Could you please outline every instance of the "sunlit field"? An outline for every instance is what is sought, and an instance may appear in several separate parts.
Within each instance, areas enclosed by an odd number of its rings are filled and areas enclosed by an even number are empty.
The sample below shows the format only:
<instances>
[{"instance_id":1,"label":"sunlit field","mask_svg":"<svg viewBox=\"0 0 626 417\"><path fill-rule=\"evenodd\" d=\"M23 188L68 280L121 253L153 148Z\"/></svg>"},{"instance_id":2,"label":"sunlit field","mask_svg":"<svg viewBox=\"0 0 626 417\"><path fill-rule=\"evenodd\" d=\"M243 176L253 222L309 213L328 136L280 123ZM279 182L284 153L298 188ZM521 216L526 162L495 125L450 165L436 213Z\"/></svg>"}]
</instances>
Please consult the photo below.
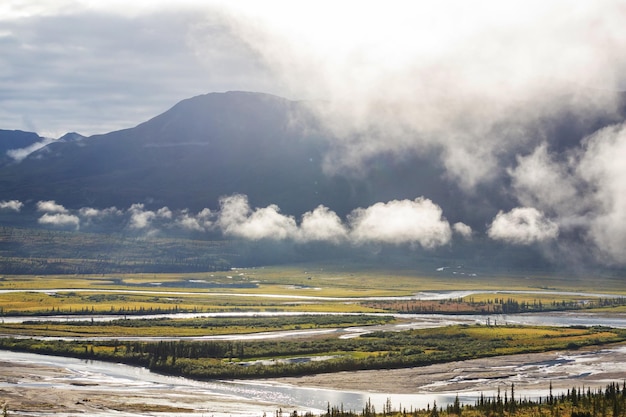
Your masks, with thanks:
<instances>
[{"instance_id":1,"label":"sunlit field","mask_svg":"<svg viewBox=\"0 0 626 417\"><path fill-rule=\"evenodd\" d=\"M380 299L386 297L409 297L418 293L451 292L449 297L442 295L440 301L421 302L428 304L430 309L444 312L459 311L459 303L488 305L502 301L511 301L545 306L569 304L584 305L591 297L585 293L603 294L608 298L626 294L617 279L598 277L591 279L563 276L468 276L434 272L430 277L408 271L392 271L312 265L293 265L295 266L236 269L222 272L178 274L75 275L25 276L1 276L0 281L0 303L3 315L42 314L81 314L104 313L136 314L186 312L249 311L293 311L362 313L381 312L396 308L389 302L374 302L367 299ZM470 296L451 291L471 291ZM623 306L610 306L622 310Z\"/></svg>"}]
</instances>

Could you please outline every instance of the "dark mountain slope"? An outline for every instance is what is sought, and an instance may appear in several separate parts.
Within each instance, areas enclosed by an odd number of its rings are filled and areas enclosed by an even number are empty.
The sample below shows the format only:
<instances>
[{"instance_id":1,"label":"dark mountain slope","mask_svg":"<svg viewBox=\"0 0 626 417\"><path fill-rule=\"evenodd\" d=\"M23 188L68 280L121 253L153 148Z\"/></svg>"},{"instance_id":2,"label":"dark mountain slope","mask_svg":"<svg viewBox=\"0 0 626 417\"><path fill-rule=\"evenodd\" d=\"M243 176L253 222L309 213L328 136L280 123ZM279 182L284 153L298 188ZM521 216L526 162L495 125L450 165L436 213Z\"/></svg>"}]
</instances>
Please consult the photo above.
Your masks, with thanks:
<instances>
[{"instance_id":1,"label":"dark mountain slope","mask_svg":"<svg viewBox=\"0 0 626 417\"><path fill-rule=\"evenodd\" d=\"M35 133L16 130L0 130L0 165L2 165L13 162L15 160L7 155L7 151L18 149L26 148L36 143L43 141L44 139Z\"/></svg>"},{"instance_id":2,"label":"dark mountain slope","mask_svg":"<svg viewBox=\"0 0 626 417\"><path fill-rule=\"evenodd\" d=\"M11 174L20 180L3 184L5 193L19 199L55 199L70 207L93 205L100 207L115 205L122 207L138 202L150 201L172 207L197 209L216 206L219 197L237 192L248 194L255 205L280 204L286 210L309 210L321 203L331 205L338 196L350 194L347 183L324 176L320 168L321 157L325 150L326 142L308 133L310 126L300 127L297 122L309 117L303 105L269 95L234 92L222 94L209 94L182 101L167 112L133 128L92 137L79 141L54 143L27 158L20 164L0 172L3 176Z\"/></svg>"},{"instance_id":3,"label":"dark mountain slope","mask_svg":"<svg viewBox=\"0 0 626 417\"><path fill-rule=\"evenodd\" d=\"M298 216L322 203L343 217L355 208L396 199L430 198L441 207L450 222L462 221L481 230L499 209L507 210L518 204L507 191L508 179L503 175L474 193L465 193L448 180L436 154L396 156L384 155L372 158L363 176L340 175L328 176L322 170L323 157L330 151L333 138L326 134L306 104L260 93L230 92L202 95L182 101L166 112L136 127L87 138L77 136L57 141L34 153L20 163L0 167L0 191L8 198L30 201L53 199L69 208L88 206L103 208L114 205L121 208L140 202L148 203L153 207L188 208L195 211L207 207L216 210L220 196L240 193L248 195L251 205L258 207L276 204L286 213ZM582 121L565 113L557 120L547 120L536 129L546 131L552 148L560 152L579 145L582 138L603 125L623 120L623 113L600 120ZM510 154L510 164L516 159Z\"/></svg>"}]
</instances>

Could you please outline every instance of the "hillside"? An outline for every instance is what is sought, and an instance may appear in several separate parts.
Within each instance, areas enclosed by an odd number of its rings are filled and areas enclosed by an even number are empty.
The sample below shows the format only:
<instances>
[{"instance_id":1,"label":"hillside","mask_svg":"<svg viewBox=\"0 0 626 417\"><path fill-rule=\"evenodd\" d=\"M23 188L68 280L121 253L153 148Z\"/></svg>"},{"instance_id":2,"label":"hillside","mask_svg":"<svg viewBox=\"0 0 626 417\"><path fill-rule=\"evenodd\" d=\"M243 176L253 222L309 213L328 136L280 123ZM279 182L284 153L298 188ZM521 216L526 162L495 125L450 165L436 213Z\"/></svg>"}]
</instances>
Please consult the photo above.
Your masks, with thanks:
<instances>
[{"instance_id":1,"label":"hillside","mask_svg":"<svg viewBox=\"0 0 626 417\"><path fill-rule=\"evenodd\" d=\"M35 133L0 131L0 148L5 156L0 165L0 193L4 199L25 202L19 221L10 213L0 211L3 226L33 227L42 214L34 203L53 200L60 204L67 224L78 227L78 218L73 219L67 210L114 207L131 212L135 203L157 219L156 209L167 207L185 216L209 208L213 214L220 210L220 199L225 196L245 195L252 209L270 206L296 219L322 204L347 223L356 209L396 200L413 201L422 197L440 207L447 225L462 222L474 231L475 238L472 242L443 245L436 255L440 260L449 257L482 262L491 258L502 265L512 259L516 267L555 261L554 251L541 245L503 247L485 238L485 230L496 214L517 207L519 203L511 192L511 177L504 172L468 191L448 175L437 150L433 149L399 155L377 154L368 159L366 168L359 171L328 170L329 155L336 151L337 139L310 102L293 101L262 93L228 92L207 94L181 101L169 110L133 128L87 137L72 132L25 156L21 162L7 156L6 150L27 147L44 140ZM624 119L623 107L621 113L596 119L581 119L565 112L541 122L536 128L554 154L565 156L580 147L585 137L601 128ZM387 261L397 255L414 257L414 240L411 248L393 247L382 250L378 244L370 251L388 254ZM118 220L113 229L107 224L90 222L91 230L108 233L128 229L128 220ZM503 168L514 165L520 156L516 152L500 155ZM296 249L327 254L327 249L310 245ZM560 234L581 246L581 233ZM589 251L581 250L583 264ZM163 233L176 232L170 228Z\"/></svg>"}]
</instances>

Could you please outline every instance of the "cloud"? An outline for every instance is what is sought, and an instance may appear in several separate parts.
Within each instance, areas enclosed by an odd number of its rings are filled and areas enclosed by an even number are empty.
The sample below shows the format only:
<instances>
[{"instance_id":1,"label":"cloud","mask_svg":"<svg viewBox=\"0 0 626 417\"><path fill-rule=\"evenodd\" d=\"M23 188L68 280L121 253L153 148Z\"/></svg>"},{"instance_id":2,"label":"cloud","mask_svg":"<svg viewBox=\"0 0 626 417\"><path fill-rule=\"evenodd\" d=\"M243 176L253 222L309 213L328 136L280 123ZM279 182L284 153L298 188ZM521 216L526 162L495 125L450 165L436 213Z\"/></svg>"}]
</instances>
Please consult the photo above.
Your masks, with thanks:
<instances>
[{"instance_id":1,"label":"cloud","mask_svg":"<svg viewBox=\"0 0 626 417\"><path fill-rule=\"evenodd\" d=\"M328 208L322 205L311 211L303 214L300 228L299 239L303 241L325 241L335 243L339 243L347 239L348 233L339 216Z\"/></svg>"},{"instance_id":2,"label":"cloud","mask_svg":"<svg viewBox=\"0 0 626 417\"><path fill-rule=\"evenodd\" d=\"M449 223L442 217L442 209L427 198L418 198L413 201L409 200L394 200L387 203L377 203L365 209L356 209L348 216L351 228L351 238L359 243L372 242L395 244L419 243L422 247L432 248L446 244L450 241L452 235Z\"/></svg>"},{"instance_id":3,"label":"cloud","mask_svg":"<svg viewBox=\"0 0 626 417\"><path fill-rule=\"evenodd\" d=\"M573 6L568 2L482 2L480 7L457 1L396 3L382 7L376 3L358 4L359 14L354 14L355 3L347 2L341 5L313 4L283 5L279 14L277 5L232 5L230 19L226 19L232 34L243 42L291 89L306 97L325 98L316 109L327 131L338 140L332 141L332 151L324 157L327 173L366 171L370 159L382 154L392 155L400 159L410 154L436 155L446 169L446 176L470 193L481 184L491 182L505 172L503 162L526 146L534 147L546 132L543 121L565 115L582 120L598 116L613 117L617 108L617 92L626 85L626 59L621 52L626 46L626 33L621 30L624 9L618 1ZM324 31L318 30L323 20Z\"/></svg>"},{"instance_id":4,"label":"cloud","mask_svg":"<svg viewBox=\"0 0 626 417\"><path fill-rule=\"evenodd\" d=\"M118 227L118 224L111 223L111 220L115 220L120 218L124 215L123 211L115 207L112 207L101 209L90 207L83 207L77 210L77 213L81 220L81 227L84 229L89 229L89 227L97 225L107 227Z\"/></svg>"},{"instance_id":5,"label":"cloud","mask_svg":"<svg viewBox=\"0 0 626 417\"><path fill-rule=\"evenodd\" d=\"M320 121L320 136L330 140L322 163L327 174L357 175L372 168L371 160L383 154L389 163L416 155L436 159L452 189L466 191L457 199L460 209L448 211L456 222L466 213L502 211L499 219L515 221L513 206L537 209L539 224L557 225L559 237L583 239L600 258L626 265L624 219L623 126L618 125L592 135L579 148L562 151L562 137L554 137L553 121L576 121L573 130L589 132L598 120L620 120L618 91L626 89L626 33L623 29L625 10L621 1L575 3L564 1L486 1L475 4L462 1L367 3L348 0L344 2L223 1L172 3L157 1L120 7L118 1L100 3L66 0L49 4L34 0L7 6L0 15L4 75L0 81L0 126L40 127L46 132L78 131L89 134L133 126L169 108L181 99L212 91L239 90L263 91L308 102ZM246 201L231 196L225 211L208 216L167 209L129 208L128 227L149 232L158 227L177 227L195 231L222 230L225 235L259 239L328 240L332 242L408 242L428 246L448 243L447 232L463 237L483 232L457 222L451 227L435 208L431 224L440 226L432 241L411 240L399 226L397 240L383 231L393 229L393 222L375 213L391 211L392 201L361 209L345 220L321 206L297 219L282 213L276 205L252 209ZM369 232L351 219L368 220L370 216L379 220ZM45 213L71 214L63 207L51 203ZM23 148L12 155L19 160L31 150ZM470 219L474 228L493 219ZM86 225L91 212L77 212ZM413 236L429 235L427 231L414 230ZM468 200L485 206L469 206Z\"/></svg>"},{"instance_id":6,"label":"cloud","mask_svg":"<svg viewBox=\"0 0 626 417\"><path fill-rule=\"evenodd\" d=\"M36 205L37 207L37 211L41 211L49 213L59 213L64 214L69 211L63 206L56 203L53 199L48 201L38 201Z\"/></svg>"},{"instance_id":7,"label":"cloud","mask_svg":"<svg viewBox=\"0 0 626 417\"><path fill-rule=\"evenodd\" d=\"M562 154L549 152L547 144L541 144L529 155L517 157L517 166L508 170L515 195L521 204L535 207L551 216L561 231L582 234L587 241L589 249L596 252L597 257L611 263L626 264L626 257L622 249L626 243L626 171L622 157L626 154L626 124L617 124L599 130L583 140L581 145Z\"/></svg>"},{"instance_id":8,"label":"cloud","mask_svg":"<svg viewBox=\"0 0 626 417\"><path fill-rule=\"evenodd\" d=\"M32 153L44 147L53 142L56 139L49 139L47 138L41 141L24 148L15 149L7 150L6 154L11 158L18 162L20 162Z\"/></svg>"},{"instance_id":9,"label":"cloud","mask_svg":"<svg viewBox=\"0 0 626 417\"><path fill-rule=\"evenodd\" d=\"M454 232L460 235L465 239L468 240L472 238L472 236L473 232L471 227L461 222L456 222L452 227Z\"/></svg>"},{"instance_id":10,"label":"cloud","mask_svg":"<svg viewBox=\"0 0 626 417\"><path fill-rule=\"evenodd\" d=\"M520 245L527 245L556 239L559 233L558 225L545 217L543 213L536 209L531 207L518 207L506 213L500 211L495 217L488 230L488 236L492 239Z\"/></svg>"},{"instance_id":11,"label":"cloud","mask_svg":"<svg viewBox=\"0 0 626 417\"><path fill-rule=\"evenodd\" d=\"M159 209L158 209L156 213L156 216L160 218L167 219L171 219L173 215L172 211L167 207L163 207Z\"/></svg>"},{"instance_id":12,"label":"cloud","mask_svg":"<svg viewBox=\"0 0 626 417\"><path fill-rule=\"evenodd\" d=\"M78 230L80 225L80 220L77 216L69 214L61 213L46 213L38 219L38 223L44 225L49 225L61 227L66 227L70 226Z\"/></svg>"},{"instance_id":13,"label":"cloud","mask_svg":"<svg viewBox=\"0 0 626 417\"><path fill-rule=\"evenodd\" d=\"M211 91L241 90L262 91L299 99L323 99L337 104L327 110L327 127L342 137L329 159L342 165L327 164L329 169L364 167L368 157L387 150L399 156L408 149L415 153L431 147L439 151L451 177L469 187L494 175L489 168L500 168L498 156L516 143L525 143L528 124L571 107L582 113L611 108L612 93L593 102L565 96L583 86L611 91L624 86L626 33L622 30L624 11L620 1L578 3L573 8L570 1L484 1L476 5L461 1L368 3L358 2L302 1L292 4L282 1L143 2L119 7L120 2L65 1L47 5L35 0L4 8L1 14L4 74L0 87L3 104L0 125L20 127L26 118L45 131L63 133L70 130L91 134L137 125L184 98ZM502 129L504 120L515 126Z\"/></svg>"},{"instance_id":14,"label":"cloud","mask_svg":"<svg viewBox=\"0 0 626 417\"><path fill-rule=\"evenodd\" d=\"M626 253L624 249L626 245L626 165L624 157L626 156L626 123L605 128L586 138L584 152L577 167L577 173L588 185L584 191L588 192L587 198L592 200L593 210L584 214L589 220L588 237L610 261L626 264Z\"/></svg>"},{"instance_id":15,"label":"cloud","mask_svg":"<svg viewBox=\"0 0 626 417\"><path fill-rule=\"evenodd\" d=\"M118 209L115 207L111 207L104 209L100 209L89 207L83 207L78 210L81 217L84 217L90 219L97 219L106 217L111 216L119 216L123 215L123 211Z\"/></svg>"},{"instance_id":16,"label":"cloud","mask_svg":"<svg viewBox=\"0 0 626 417\"><path fill-rule=\"evenodd\" d=\"M132 229L138 230L150 228L152 222L157 216L155 212L148 210L144 210L144 204L138 203L131 205L128 211L131 215L129 223L129 227Z\"/></svg>"},{"instance_id":17,"label":"cloud","mask_svg":"<svg viewBox=\"0 0 626 417\"><path fill-rule=\"evenodd\" d=\"M153 228L153 221L158 220L168 220L172 219L173 215L172 211L167 207L163 207L157 210L156 212L151 210L145 210L145 205L141 203L135 203L127 210L130 215L129 226L130 229L139 230L148 230L151 232L157 232Z\"/></svg>"},{"instance_id":18,"label":"cloud","mask_svg":"<svg viewBox=\"0 0 626 417\"><path fill-rule=\"evenodd\" d=\"M181 214L177 217L175 223L177 226L187 230L203 232L211 230L213 223L212 219L216 216L213 214L209 208L205 208L196 215L191 215L187 210L183 210Z\"/></svg>"},{"instance_id":19,"label":"cloud","mask_svg":"<svg viewBox=\"0 0 626 417\"><path fill-rule=\"evenodd\" d=\"M448 222L443 218L441 208L427 199L421 198L414 200L391 201L387 203L378 203L367 208L359 208L349 214L346 226L335 212L324 206L318 206L315 210L304 213L299 225L293 217L281 214L278 206L272 205L262 208L251 209L246 195L233 195L220 199L221 210L215 223L225 235L253 240L269 239L274 240L292 240L296 242L322 241L337 244L344 242L353 244L382 243L398 245L405 244L417 244L429 249L446 244L450 241L452 232Z\"/></svg>"},{"instance_id":20,"label":"cloud","mask_svg":"<svg viewBox=\"0 0 626 417\"><path fill-rule=\"evenodd\" d=\"M0 202L0 210L12 210L18 212L20 212L22 207L23 207L23 203L21 201L17 200L3 200L1 201Z\"/></svg>"},{"instance_id":21,"label":"cloud","mask_svg":"<svg viewBox=\"0 0 626 417\"><path fill-rule=\"evenodd\" d=\"M253 240L268 239L281 240L295 237L297 233L297 228L295 220L291 217L280 214L280 209L275 204L264 208L258 208L253 211L250 207L248 201L247 196L241 195L234 195L220 199L220 214L217 223L225 235L239 237Z\"/></svg>"},{"instance_id":22,"label":"cloud","mask_svg":"<svg viewBox=\"0 0 626 417\"><path fill-rule=\"evenodd\" d=\"M94 2L67 1L65 6L42 5L41 0L24 1L12 12L0 13L3 76L0 82L0 99L3 104L0 114L0 126L28 130L35 126L40 134L57 138L69 130L89 135L132 127L166 110L182 99L213 91L242 90L275 92L260 73L252 55L241 48L234 48L237 42L220 34L227 30L215 17L221 15L219 8L197 3L177 6L157 1L149 6L98 7ZM199 27L210 28L203 31L203 38L212 29L212 50L219 51L205 58L198 55L194 39Z\"/></svg>"},{"instance_id":23,"label":"cloud","mask_svg":"<svg viewBox=\"0 0 626 417\"><path fill-rule=\"evenodd\" d=\"M578 194L580 185L568 161L558 162L553 155L548 154L548 145L544 142L535 148L531 154L526 156L517 156L517 166L513 169L509 169L508 172L512 179L512 184L517 199L526 206L540 207L544 211L548 211L562 215L569 211L580 209L580 204L570 204L577 199L579 203Z\"/></svg>"}]
</instances>

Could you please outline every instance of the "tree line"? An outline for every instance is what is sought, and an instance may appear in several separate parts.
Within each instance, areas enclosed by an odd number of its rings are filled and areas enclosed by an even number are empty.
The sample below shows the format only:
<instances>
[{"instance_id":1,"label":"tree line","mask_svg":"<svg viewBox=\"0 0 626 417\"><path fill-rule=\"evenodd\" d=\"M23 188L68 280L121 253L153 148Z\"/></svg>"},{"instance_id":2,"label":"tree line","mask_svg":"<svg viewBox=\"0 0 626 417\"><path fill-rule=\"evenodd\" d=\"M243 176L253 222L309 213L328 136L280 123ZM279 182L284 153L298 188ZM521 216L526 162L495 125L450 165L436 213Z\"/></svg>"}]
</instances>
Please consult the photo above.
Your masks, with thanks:
<instances>
[{"instance_id":1,"label":"tree line","mask_svg":"<svg viewBox=\"0 0 626 417\"><path fill-rule=\"evenodd\" d=\"M370 307L383 309L391 312L413 314L435 313L456 314L509 314L575 310L617 307L626 305L626 297L604 297L581 300L553 300L545 303L540 300L526 301L519 301L512 298L496 298L478 301L471 297L466 300L461 298L436 301L424 301L420 300L400 302L394 301L387 302L379 301L367 303Z\"/></svg>"},{"instance_id":2,"label":"tree line","mask_svg":"<svg viewBox=\"0 0 626 417\"><path fill-rule=\"evenodd\" d=\"M514 383L510 385L510 389L502 393L499 388L497 394L490 396L481 395L473 404L461 404L457 395L453 404L449 404L445 407L439 407L435 402L424 409L397 409L393 407L389 400L383 405L382 410L378 411L369 399L361 411L345 410L342 405L332 405L328 404L326 412L320 417L622 417L626 416L626 381L609 383L605 388L594 389L581 387L576 387L554 396L551 383L548 396L532 399L516 396ZM290 417L297 417L297 412L293 412ZM310 417L311 413L307 413L304 417Z\"/></svg>"},{"instance_id":3,"label":"tree line","mask_svg":"<svg viewBox=\"0 0 626 417\"><path fill-rule=\"evenodd\" d=\"M0 339L0 348L15 350L118 362L145 367L156 372L204 380L228 378L266 378L358 370L404 368L506 354L538 352L559 349L573 349L588 345L598 345L626 340L626 330L601 328L579 329L524 328L522 333L519 326L490 327L461 325L440 329L426 329L397 332L375 332L353 339L339 339L335 337L285 340L243 341L210 341L164 340L156 342L111 340L99 342L80 339L70 341L11 338ZM317 356L325 360L309 360Z\"/></svg>"}]
</instances>

